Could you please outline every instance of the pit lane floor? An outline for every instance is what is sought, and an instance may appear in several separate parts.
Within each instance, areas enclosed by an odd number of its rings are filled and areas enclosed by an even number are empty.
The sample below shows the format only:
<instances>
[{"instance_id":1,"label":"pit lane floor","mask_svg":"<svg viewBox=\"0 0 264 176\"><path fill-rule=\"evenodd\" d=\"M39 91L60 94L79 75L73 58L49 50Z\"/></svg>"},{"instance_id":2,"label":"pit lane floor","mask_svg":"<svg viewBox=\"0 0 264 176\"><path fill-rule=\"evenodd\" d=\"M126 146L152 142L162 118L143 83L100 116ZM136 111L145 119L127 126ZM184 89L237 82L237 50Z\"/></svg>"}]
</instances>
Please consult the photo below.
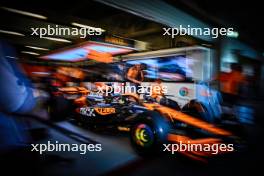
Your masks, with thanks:
<instances>
[{"instance_id":1,"label":"pit lane floor","mask_svg":"<svg viewBox=\"0 0 264 176\"><path fill-rule=\"evenodd\" d=\"M75 125L68 121L57 122L57 123L51 126L32 120L30 124L36 128L44 128L48 129L48 138L37 142L38 143L47 144L47 141L51 141L53 143L57 142L65 144L98 143L102 145L102 151L96 152L88 152L85 154L80 154L80 152L46 152L46 154L56 156L56 158L59 158L58 162L53 162L47 165L49 169L43 169L42 175L100 175L105 174L110 172L116 168L122 167L141 160L141 158L135 153L130 145L129 139L127 135L117 135L101 133L96 133ZM64 132L64 129L68 131Z\"/></svg>"},{"instance_id":2,"label":"pit lane floor","mask_svg":"<svg viewBox=\"0 0 264 176\"><path fill-rule=\"evenodd\" d=\"M258 164L263 163L263 157L259 152L261 147L254 148L242 155L238 154L222 158L218 158L208 163L202 163L195 161L193 161L177 154L175 155L157 156L150 159L142 158L135 153L130 145L129 139L127 135L121 135L91 131L85 128L76 125L68 121L62 121L55 124L56 128L47 127L49 130L49 138L38 143L47 143L47 140L55 141L56 140L62 143L81 143L92 142L101 143L103 150L100 152L89 152L84 155L82 155L76 152L52 152L52 153L64 159L66 161L53 162L49 163L43 170L42 174L45 175L130 175L134 176L147 175L193 175L195 172L195 175L225 175L250 174L257 172L260 168ZM73 134L65 133L57 128L58 127L73 132ZM43 123L39 127L43 127ZM257 146L255 143L253 146Z\"/></svg>"},{"instance_id":3,"label":"pit lane floor","mask_svg":"<svg viewBox=\"0 0 264 176\"><path fill-rule=\"evenodd\" d=\"M57 122L51 125L49 124L41 123L33 118L30 123L34 128L41 127L48 129L48 137L35 143L47 143L48 140L53 141L58 141L61 143L102 143L103 152L89 152L84 155L82 155L77 152L48 152L47 155L53 156L46 162L42 163L37 175L68 175L73 176L106 175L129 175L133 176L154 175L177 175L181 176L190 175L202 176L209 175L226 175L253 175L261 170L262 170L261 163L264 163L262 151L263 127L257 128L254 126L250 127L250 136L249 136L251 147L245 154L238 154L228 157L214 160L213 162L205 163L196 162L179 155L154 156L153 158L149 159L139 157L133 150L131 146L127 135L112 134L92 131L68 121ZM47 118L46 112L39 112L43 110L37 110L36 113L39 116L44 116L41 118ZM259 121L263 122L262 113L262 108L258 108L261 110L255 115L259 116ZM45 158L46 156L37 154L41 158Z\"/></svg>"}]
</instances>

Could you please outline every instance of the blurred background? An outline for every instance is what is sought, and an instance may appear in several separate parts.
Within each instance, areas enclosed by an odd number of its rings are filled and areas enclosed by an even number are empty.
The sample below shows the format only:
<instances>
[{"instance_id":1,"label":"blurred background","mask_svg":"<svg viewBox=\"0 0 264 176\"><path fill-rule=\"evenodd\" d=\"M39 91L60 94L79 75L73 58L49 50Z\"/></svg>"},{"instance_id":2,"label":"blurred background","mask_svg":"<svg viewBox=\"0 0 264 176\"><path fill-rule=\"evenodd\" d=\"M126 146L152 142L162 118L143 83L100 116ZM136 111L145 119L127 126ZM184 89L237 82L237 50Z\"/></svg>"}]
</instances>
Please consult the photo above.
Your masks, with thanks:
<instances>
[{"instance_id":1,"label":"blurred background","mask_svg":"<svg viewBox=\"0 0 264 176\"><path fill-rule=\"evenodd\" d=\"M100 0L50 1L46 0L28 1L0 0L0 74L0 142L1 168L7 168L11 172L21 171L21 173L47 175L154 175L225 175L251 173L260 170L259 164L263 162L262 153L262 145L263 123L262 111L264 94L264 70L263 59L264 55L262 26L263 6L259 1L247 1L239 2L233 1L185 0L133 0L129 1L115 0ZM96 133L74 125L69 119L70 101L81 96L59 89L67 87L81 92L80 87L84 87L89 90L96 86L95 82L101 82L111 84L127 82L127 74L130 68L141 63L144 77L141 81L141 85L148 85L158 80L168 87L168 96L183 108L190 100L196 99L203 103L210 115L210 119L219 119L222 114L227 113L235 115L247 133L248 150L244 153L203 164L178 156L165 156L149 159L140 158L133 150L126 135L104 132ZM88 143L96 141L103 144L103 153L89 153L86 157L75 153L55 153L44 157L28 152L28 143L44 143L48 140L57 140L67 143ZM181 25L199 28L234 28L234 33L216 38L203 35L178 35L173 38L164 34L163 28L173 27L177 28ZM47 28L48 24L54 28L96 28L102 31L101 35L87 35L84 39L78 35L47 35L42 38L32 34L32 28ZM203 93L203 89L214 94L208 99ZM216 109L221 105L221 113Z\"/></svg>"}]
</instances>

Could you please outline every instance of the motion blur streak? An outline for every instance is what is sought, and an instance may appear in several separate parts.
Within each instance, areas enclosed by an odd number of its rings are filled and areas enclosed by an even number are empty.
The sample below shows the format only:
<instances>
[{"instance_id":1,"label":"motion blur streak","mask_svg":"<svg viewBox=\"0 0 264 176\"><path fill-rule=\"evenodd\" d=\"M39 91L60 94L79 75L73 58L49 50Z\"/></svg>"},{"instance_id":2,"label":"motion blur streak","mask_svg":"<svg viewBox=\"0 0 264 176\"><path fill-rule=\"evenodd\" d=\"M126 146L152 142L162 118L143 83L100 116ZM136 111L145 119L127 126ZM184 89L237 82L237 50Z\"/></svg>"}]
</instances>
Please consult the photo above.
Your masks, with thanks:
<instances>
[{"instance_id":1,"label":"motion blur streak","mask_svg":"<svg viewBox=\"0 0 264 176\"><path fill-rule=\"evenodd\" d=\"M219 135L228 136L232 135L233 134L225 130L219 128L211 124L193 117L183 113L167 107L161 106L154 104L150 104L144 103L144 106L151 110L152 109L155 107L158 111L162 111L167 113L168 116L176 120L179 120L186 123L197 127L212 133Z\"/></svg>"}]
</instances>

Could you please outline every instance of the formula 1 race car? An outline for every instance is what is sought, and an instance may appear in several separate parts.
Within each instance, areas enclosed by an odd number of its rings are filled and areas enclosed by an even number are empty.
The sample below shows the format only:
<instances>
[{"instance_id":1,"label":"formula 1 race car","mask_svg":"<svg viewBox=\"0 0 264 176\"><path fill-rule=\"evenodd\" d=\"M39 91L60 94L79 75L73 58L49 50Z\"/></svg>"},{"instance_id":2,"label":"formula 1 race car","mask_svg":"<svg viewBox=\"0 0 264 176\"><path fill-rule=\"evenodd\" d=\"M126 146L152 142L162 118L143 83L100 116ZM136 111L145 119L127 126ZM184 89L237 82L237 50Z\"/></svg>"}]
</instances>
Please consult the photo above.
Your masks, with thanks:
<instances>
[{"instance_id":1,"label":"formula 1 race car","mask_svg":"<svg viewBox=\"0 0 264 176\"><path fill-rule=\"evenodd\" d=\"M184 143L188 144L193 143L205 143L210 145L226 143L230 143L236 147L240 143L240 139L235 133L225 129L224 127L209 123L201 119L189 115L180 111L180 109L170 107L145 99L139 99L138 94L114 94L107 96L89 94L80 97L74 100L74 111L73 118L78 122L90 126L95 126L104 128L113 127L121 131L125 131L129 132L132 145L139 154L143 155L147 155L155 151L162 151L162 145L169 143ZM213 155L209 152L190 151L186 151L182 153L193 158L201 160L205 157Z\"/></svg>"}]
</instances>

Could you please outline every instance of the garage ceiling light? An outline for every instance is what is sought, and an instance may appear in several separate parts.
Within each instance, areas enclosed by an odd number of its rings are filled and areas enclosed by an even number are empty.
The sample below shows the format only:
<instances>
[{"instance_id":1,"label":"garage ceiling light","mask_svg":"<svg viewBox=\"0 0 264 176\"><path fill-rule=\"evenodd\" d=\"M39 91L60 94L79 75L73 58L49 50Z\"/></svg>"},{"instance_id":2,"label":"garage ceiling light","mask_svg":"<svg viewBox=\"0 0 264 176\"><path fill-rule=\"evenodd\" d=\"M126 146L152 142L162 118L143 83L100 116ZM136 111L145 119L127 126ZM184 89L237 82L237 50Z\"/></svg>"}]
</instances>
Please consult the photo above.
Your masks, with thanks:
<instances>
[{"instance_id":1,"label":"garage ceiling light","mask_svg":"<svg viewBox=\"0 0 264 176\"><path fill-rule=\"evenodd\" d=\"M5 7L1 7L1 9L3 9L7 11L23 15L32 17L40 19L47 19L47 17L42 15L29 12L24 11L11 8Z\"/></svg>"},{"instance_id":2,"label":"garage ceiling light","mask_svg":"<svg viewBox=\"0 0 264 176\"><path fill-rule=\"evenodd\" d=\"M25 46L25 47L37 50L48 51L50 49L38 47L32 46Z\"/></svg>"},{"instance_id":3,"label":"garage ceiling light","mask_svg":"<svg viewBox=\"0 0 264 176\"><path fill-rule=\"evenodd\" d=\"M40 58L53 60L72 61L79 61L89 59L89 54L92 54L89 52L93 51L92 53L93 57L95 53L98 53L98 59L96 58L92 60L97 60L101 59L99 57L104 55L105 54L115 55L120 54L127 53L133 51L133 48L131 48L120 46L116 46L109 44L105 43L87 42L87 43L80 46L54 53L43 56Z\"/></svg>"},{"instance_id":4,"label":"garage ceiling light","mask_svg":"<svg viewBox=\"0 0 264 176\"><path fill-rule=\"evenodd\" d=\"M229 33L227 33L227 37L236 38L238 38L239 34L237 31L233 31Z\"/></svg>"},{"instance_id":5,"label":"garage ceiling light","mask_svg":"<svg viewBox=\"0 0 264 176\"><path fill-rule=\"evenodd\" d=\"M27 51L21 51L21 53L33 55L39 55L41 54L33 52Z\"/></svg>"},{"instance_id":6,"label":"garage ceiling light","mask_svg":"<svg viewBox=\"0 0 264 176\"><path fill-rule=\"evenodd\" d=\"M17 57L11 56L4 56L7 58L13 59L17 59Z\"/></svg>"},{"instance_id":7,"label":"garage ceiling light","mask_svg":"<svg viewBox=\"0 0 264 176\"><path fill-rule=\"evenodd\" d=\"M102 31L103 33L105 30L101 28L98 28L86 25L74 22L70 23L74 26L75 26L79 27L84 28L97 29L98 31L98 29Z\"/></svg>"},{"instance_id":8,"label":"garage ceiling light","mask_svg":"<svg viewBox=\"0 0 264 176\"><path fill-rule=\"evenodd\" d=\"M12 31L2 30L0 30L0 33L8 34L12 35L25 36L24 34Z\"/></svg>"},{"instance_id":9,"label":"garage ceiling light","mask_svg":"<svg viewBox=\"0 0 264 176\"><path fill-rule=\"evenodd\" d=\"M64 39L60 38L46 37L41 37L48 40L50 40L60 42L71 43L71 41Z\"/></svg>"}]
</instances>

